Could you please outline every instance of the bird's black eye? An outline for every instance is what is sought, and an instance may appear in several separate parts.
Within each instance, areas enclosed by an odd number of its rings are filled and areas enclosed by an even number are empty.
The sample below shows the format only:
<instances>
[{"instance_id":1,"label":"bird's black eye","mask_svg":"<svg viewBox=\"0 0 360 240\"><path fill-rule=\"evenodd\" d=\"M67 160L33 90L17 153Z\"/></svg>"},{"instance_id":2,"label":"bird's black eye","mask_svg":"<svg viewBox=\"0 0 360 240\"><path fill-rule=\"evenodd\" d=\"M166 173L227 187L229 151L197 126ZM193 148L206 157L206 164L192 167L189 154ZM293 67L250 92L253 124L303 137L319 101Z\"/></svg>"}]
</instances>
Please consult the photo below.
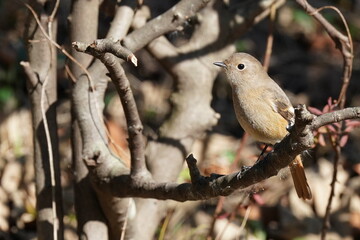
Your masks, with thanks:
<instances>
[{"instance_id":1,"label":"bird's black eye","mask_svg":"<svg viewBox=\"0 0 360 240\"><path fill-rule=\"evenodd\" d=\"M245 65L244 64L240 64L236 67L240 70L241 70L245 69Z\"/></svg>"}]
</instances>

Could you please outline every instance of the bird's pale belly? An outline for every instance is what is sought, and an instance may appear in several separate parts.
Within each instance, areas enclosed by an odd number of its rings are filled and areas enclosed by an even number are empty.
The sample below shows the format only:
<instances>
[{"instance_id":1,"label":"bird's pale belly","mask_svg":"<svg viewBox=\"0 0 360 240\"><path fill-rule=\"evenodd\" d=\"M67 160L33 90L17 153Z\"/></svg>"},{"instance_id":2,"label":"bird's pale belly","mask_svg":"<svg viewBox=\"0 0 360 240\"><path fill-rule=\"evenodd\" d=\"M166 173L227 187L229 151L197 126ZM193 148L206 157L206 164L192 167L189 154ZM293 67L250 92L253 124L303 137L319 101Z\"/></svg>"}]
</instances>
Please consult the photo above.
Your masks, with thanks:
<instances>
[{"instance_id":1,"label":"bird's pale belly","mask_svg":"<svg viewBox=\"0 0 360 240\"><path fill-rule=\"evenodd\" d=\"M260 104L259 104L258 108L244 109L240 109L234 105L237 118L242 128L256 140L263 143L272 144L272 145L282 140L288 133L287 129L288 122L278 113L272 110L266 109ZM265 111L268 114L264 114Z\"/></svg>"}]
</instances>

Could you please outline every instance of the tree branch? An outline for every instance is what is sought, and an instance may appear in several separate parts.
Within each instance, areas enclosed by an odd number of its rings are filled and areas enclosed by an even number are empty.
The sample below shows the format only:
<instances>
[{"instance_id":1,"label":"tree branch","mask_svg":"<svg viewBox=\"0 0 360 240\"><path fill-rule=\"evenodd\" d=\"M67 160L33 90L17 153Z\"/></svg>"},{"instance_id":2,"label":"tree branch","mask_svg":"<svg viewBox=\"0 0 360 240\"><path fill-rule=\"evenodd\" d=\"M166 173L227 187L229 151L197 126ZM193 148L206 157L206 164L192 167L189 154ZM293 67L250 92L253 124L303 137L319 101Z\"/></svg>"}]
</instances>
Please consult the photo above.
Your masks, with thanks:
<instances>
[{"instance_id":1,"label":"tree branch","mask_svg":"<svg viewBox=\"0 0 360 240\"><path fill-rule=\"evenodd\" d=\"M350 33L346 22L340 11L336 8L331 6L326 6L322 8L318 9L313 8L306 0L295 0L308 14L313 16L324 28L334 42L337 48L339 49L343 56L344 61L343 70L343 78L342 76L343 83L338 100L339 103L342 109L345 105L346 93L349 84L352 71L353 59L353 45ZM330 8L334 10L339 14L342 19L347 31L347 36L343 34L339 31L330 23L319 13L321 10L326 8Z\"/></svg>"},{"instance_id":2,"label":"tree branch","mask_svg":"<svg viewBox=\"0 0 360 240\"><path fill-rule=\"evenodd\" d=\"M347 108L340 110L328 113L326 113L317 117L314 121L311 127L312 130L318 129L322 126L333 123L343 121L347 119L356 119L360 118L360 107L353 107L351 108Z\"/></svg>"},{"instance_id":3,"label":"tree branch","mask_svg":"<svg viewBox=\"0 0 360 240\"><path fill-rule=\"evenodd\" d=\"M99 39L90 44L87 44L79 42L73 42L72 45L77 51L82 52L88 53L88 54L99 57L99 55L106 53L111 53L119 58L129 61L134 65L137 66L137 59L133 53L129 50L121 45L119 41L115 42L109 39Z\"/></svg>"},{"instance_id":4,"label":"tree branch","mask_svg":"<svg viewBox=\"0 0 360 240\"><path fill-rule=\"evenodd\" d=\"M110 28L107 34L106 38L110 38L115 40L119 40L123 38L127 33L132 23L135 11L134 10L136 7L136 2L132 0L123 0L117 5L119 5L116 10L116 12Z\"/></svg>"},{"instance_id":5,"label":"tree branch","mask_svg":"<svg viewBox=\"0 0 360 240\"><path fill-rule=\"evenodd\" d=\"M29 12L25 34L25 41L27 45L28 62L23 62L22 64L28 77L28 92L31 102L32 123L34 134L33 144L34 146L34 159L36 194L37 199L36 210L38 214L37 219L37 230L39 239L63 239L63 219L62 196L60 180L60 171L57 128L56 113L55 103L57 99L56 70L57 63L56 58L56 49L53 43L56 38L56 21L53 22L52 15L49 11L56 10L53 5L55 2L50 3L46 8L43 2L37 0L33 0L28 3L24 3Z\"/></svg>"},{"instance_id":6,"label":"tree branch","mask_svg":"<svg viewBox=\"0 0 360 240\"><path fill-rule=\"evenodd\" d=\"M100 202L103 201L103 195L98 195L95 188L91 182L89 171L83 160L83 151L87 142L81 137L79 122L75 114L78 109L73 106L78 106L82 111L86 112L85 106L79 104L75 105L77 98L74 96L85 96L76 92L82 89L75 86L82 86L88 89L88 81L83 73L94 59L91 55L83 54L71 48L71 56L78 61L81 66L72 61L69 62L69 71L74 77L74 83L72 104L72 127L71 136L73 169L76 173L74 177L74 187L75 209L77 220L77 231L79 239L95 240L98 239L108 240L112 234L109 228L112 224L109 220L110 217L105 215L106 210L102 209ZM70 41L80 41L89 42L97 38L99 10L99 1L95 0L77 0L72 2L71 12L68 18L69 22ZM90 76L95 80L99 79L94 76ZM83 75L84 81L79 80ZM113 209L109 203L107 207Z\"/></svg>"},{"instance_id":7,"label":"tree branch","mask_svg":"<svg viewBox=\"0 0 360 240\"><path fill-rule=\"evenodd\" d=\"M347 119L352 118L360 118L360 108L349 108L342 110L329 113L316 117L308 112L303 104L296 109L296 121L294 127L290 130L290 134L285 137L281 142L275 145L272 152L265 156L264 160L258 162L251 167L245 168L239 172L226 175L211 174L209 177L201 176L196 166L196 161L191 154L186 159L189 167L191 179L191 183L185 183L181 184L173 183L165 183L147 182L134 187L129 184L129 176L125 175L120 175L109 182L114 195L121 197L126 196L148 198L154 198L163 200L170 199L178 201L201 200L219 196L226 196L232 193L236 190L243 189L266 179L277 174L283 168L287 166L300 153L311 148L313 141L312 130L323 125ZM118 186L128 186L121 188ZM334 120L332 122L328 119Z\"/></svg>"},{"instance_id":8,"label":"tree branch","mask_svg":"<svg viewBox=\"0 0 360 240\"><path fill-rule=\"evenodd\" d=\"M145 156L144 151L145 147L142 133L143 127L140 119L135 101L130 86L129 82L121 65L118 60L111 54L107 53L99 56L99 58L104 64L109 71L112 80L115 86L122 103L125 115L128 128L129 138L129 147L131 155L131 174L132 178L144 177L146 178L150 177L145 164ZM134 56L132 53L130 55Z\"/></svg>"},{"instance_id":9,"label":"tree branch","mask_svg":"<svg viewBox=\"0 0 360 240\"><path fill-rule=\"evenodd\" d=\"M168 32L173 31L177 29L191 17L195 15L198 11L207 5L210 0L182 0L167 11L161 15L155 18L149 22L144 26L134 31L124 38L122 43L126 47L132 51L142 48L154 39Z\"/></svg>"},{"instance_id":10,"label":"tree branch","mask_svg":"<svg viewBox=\"0 0 360 240\"><path fill-rule=\"evenodd\" d=\"M135 101L130 86L129 82L121 65L117 58L114 57L114 55L120 58L130 60L136 67L137 63L137 60L134 54L129 50L121 46L119 42L115 46L114 42L108 39L103 39L101 40L97 40L93 43L88 45L83 43L75 42L74 41L73 46L77 51L81 51L90 54L99 59L106 67L115 86L122 103L128 128L129 138L129 147L131 155L131 175L134 179L144 177L149 179L149 174L145 165L144 142L142 133L143 127L140 119Z\"/></svg>"}]
</instances>

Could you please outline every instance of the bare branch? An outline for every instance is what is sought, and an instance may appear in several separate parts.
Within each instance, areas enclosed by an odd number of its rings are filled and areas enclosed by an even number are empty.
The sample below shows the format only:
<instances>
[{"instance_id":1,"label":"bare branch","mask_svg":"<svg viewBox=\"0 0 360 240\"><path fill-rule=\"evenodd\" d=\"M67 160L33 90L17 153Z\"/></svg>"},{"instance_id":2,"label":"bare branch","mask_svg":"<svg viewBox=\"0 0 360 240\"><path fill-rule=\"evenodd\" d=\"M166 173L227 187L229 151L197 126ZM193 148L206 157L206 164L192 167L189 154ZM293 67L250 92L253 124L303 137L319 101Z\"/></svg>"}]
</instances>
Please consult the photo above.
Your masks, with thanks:
<instances>
[{"instance_id":1,"label":"bare branch","mask_svg":"<svg viewBox=\"0 0 360 240\"><path fill-rule=\"evenodd\" d=\"M115 42L109 39L99 39L90 44L87 44L79 42L73 42L72 45L77 51L83 52L96 56L109 52L118 57L127 61L129 61L136 66L137 66L137 59L133 53L129 50L121 45L119 41Z\"/></svg>"},{"instance_id":2,"label":"bare branch","mask_svg":"<svg viewBox=\"0 0 360 240\"><path fill-rule=\"evenodd\" d=\"M186 159L186 160L189 170L192 183L194 184L200 180L201 176L200 172L196 165L197 161L193 156L191 153Z\"/></svg>"},{"instance_id":3,"label":"bare branch","mask_svg":"<svg viewBox=\"0 0 360 240\"><path fill-rule=\"evenodd\" d=\"M77 50L90 54L99 59L103 62L110 74L110 76L117 90L122 103L127 123L129 136L129 147L131 155L131 175L133 178L142 177L149 177L145 163L145 157L144 150L145 148L142 133L143 127L140 119L135 101L130 86L129 82L119 61L113 55L130 60L136 65L137 63L137 59L131 51L121 46L119 42L115 45L114 42L108 39L103 39L101 40L96 40L93 44L87 45L82 43L76 42L73 43L73 47Z\"/></svg>"},{"instance_id":4,"label":"bare branch","mask_svg":"<svg viewBox=\"0 0 360 240\"><path fill-rule=\"evenodd\" d=\"M104 206L112 210L113 215L116 211L113 202L108 201L105 203L101 204L104 200L104 193L99 194L95 191L97 186L92 184L89 172L89 170L83 160L83 151L86 147L87 141L84 141L80 133L79 122L75 114L76 109L74 106L80 107L85 113L87 102L84 102L85 105L73 104L72 119L72 152L73 168L76 173L74 177L74 188L75 208L77 220L77 230L79 239L93 240L98 239L108 240L110 235L114 233L109 229L112 224L109 219L110 217L105 215L106 210L101 207ZM69 24L70 41L79 41L90 42L97 38L98 27L99 7L100 2L97 0L77 0L72 2L71 12L68 18ZM84 54L71 48L71 55L84 67L82 68L73 62L69 61L68 74L73 81L75 86L82 85L82 82L86 83L87 79L81 80L80 76L85 77L83 68L86 69L94 59L91 55ZM77 102L75 97L80 89L76 87L72 89L73 95L73 103ZM92 75L94 82L98 80L97 76ZM88 89L88 84L83 84Z\"/></svg>"},{"instance_id":5,"label":"bare branch","mask_svg":"<svg viewBox=\"0 0 360 240\"><path fill-rule=\"evenodd\" d=\"M265 71L269 71L268 70L270 64L270 60L272 52L274 35L274 25L276 13L276 7L274 2L270 7L269 32L266 45L266 49L264 58L263 62L263 66Z\"/></svg>"},{"instance_id":6,"label":"bare branch","mask_svg":"<svg viewBox=\"0 0 360 240\"><path fill-rule=\"evenodd\" d=\"M317 117L314 121L311 127L313 131L314 130L319 128L322 126L333 123L343 121L347 119L356 119L360 118L360 107L354 107L350 108L347 108L340 110L328 113L322 115Z\"/></svg>"},{"instance_id":7,"label":"bare branch","mask_svg":"<svg viewBox=\"0 0 360 240\"><path fill-rule=\"evenodd\" d=\"M176 30L180 26L185 22L192 16L196 14L199 10L206 6L210 0L182 0L170 9L163 14L155 18L149 22L144 26L134 31L127 36L123 40L122 44L133 52L143 47L151 41L156 38L168 32Z\"/></svg>"},{"instance_id":8,"label":"bare branch","mask_svg":"<svg viewBox=\"0 0 360 240\"><path fill-rule=\"evenodd\" d=\"M337 102L339 105L340 109L343 109L345 105L347 88L348 88L352 72L353 58L353 46L352 39L350 33L349 28L345 19L341 12L334 6L325 6L318 9L314 9L306 0L297 0L298 4L301 5L308 14L313 16L325 29L334 42L336 46L340 51L343 56L344 63L343 66L343 74L342 79L343 83L340 92ZM328 202L325 215L323 221L323 226L321 232L321 239L325 239L326 235L326 231L328 227L328 223L330 214L331 205L334 194L335 183L337 178L337 166L339 158L341 152L341 148L338 141L331 140L333 148L335 153L334 168L333 176L331 186L331 191ZM340 17L346 29L347 35L344 35L339 31L323 17L320 13L323 9L331 9L335 11ZM337 120L346 114L341 114L330 117L334 119L327 119L329 120ZM357 116L355 109L354 111L349 113L353 115L353 116ZM341 129L337 129L340 136Z\"/></svg>"},{"instance_id":9,"label":"bare branch","mask_svg":"<svg viewBox=\"0 0 360 240\"><path fill-rule=\"evenodd\" d=\"M189 167L191 179L191 183L175 184L177 183L166 183L146 182L139 184L135 187L128 183L130 180L128 175L121 175L112 179L110 183L113 194L120 197L126 196L147 198L166 199L170 199L178 201L201 200L219 196L226 196L239 189L243 189L266 179L277 174L283 168L287 166L297 155L306 150L311 148L313 141L312 130L325 124L329 124L331 118L334 122L351 118L360 118L360 108L350 108L326 114L316 117L308 112L303 104L296 109L296 121L294 127L290 130L290 134L285 137L282 141L274 146L274 150L266 156L264 160L258 162L251 167L247 167L239 172L226 175L221 175L213 174L209 177L201 176L196 166L196 161L191 154L186 159ZM120 188L118 186L128 186Z\"/></svg>"},{"instance_id":10,"label":"bare branch","mask_svg":"<svg viewBox=\"0 0 360 240\"><path fill-rule=\"evenodd\" d=\"M28 81L31 86L31 87L35 87L38 82L38 78L37 78L36 74L31 67L29 62L22 61L21 60L20 65L23 67L24 71L25 72L28 79Z\"/></svg>"},{"instance_id":11,"label":"bare branch","mask_svg":"<svg viewBox=\"0 0 360 240\"><path fill-rule=\"evenodd\" d=\"M112 39L119 40L123 38L127 33L131 25L134 15L134 10L136 6L136 2L132 0L122 0L119 4L118 9L117 7L116 12L110 28L107 34L106 38L110 38Z\"/></svg>"},{"instance_id":12,"label":"bare branch","mask_svg":"<svg viewBox=\"0 0 360 240\"><path fill-rule=\"evenodd\" d=\"M304 8L304 9L308 14L313 16L324 28L329 35L333 40L337 48L339 49L343 56L344 61L343 70L343 78L342 76L343 83L338 100L341 108L343 108L345 104L346 94L347 89L349 84L352 71L353 59L353 45L350 33L348 27L344 18L338 9L332 6L328 6L318 9L313 8L306 0L296 0L297 3ZM339 31L322 16L319 11L326 8L330 8L336 11L340 16L344 24L347 31L347 35L343 34Z\"/></svg>"},{"instance_id":13,"label":"bare branch","mask_svg":"<svg viewBox=\"0 0 360 240\"><path fill-rule=\"evenodd\" d=\"M335 183L337 182L337 178L338 166L340 160L341 148L336 139L332 138L329 133L330 142L335 154L334 155L334 160L333 164L334 168L332 178L332 180L330 184L331 188L324 216L322 222L321 234L320 238L321 240L325 240L327 231L329 229L330 225L330 215L332 203L333 199L335 195Z\"/></svg>"},{"instance_id":14,"label":"bare branch","mask_svg":"<svg viewBox=\"0 0 360 240\"><path fill-rule=\"evenodd\" d=\"M49 13L46 9L43 2L34 0L29 3L23 3L29 11L28 22L25 34L25 39L27 43L27 49L29 61L21 63L29 79L28 91L31 101L32 121L34 133L34 165L36 173L36 188L37 204L36 209L38 213L37 221L38 239L63 239L63 223L62 219L63 215L60 176L57 128L55 103L57 99L56 89L56 50L52 43L56 37L56 28L52 28L53 22ZM56 5L54 11L56 11Z\"/></svg>"},{"instance_id":15,"label":"bare branch","mask_svg":"<svg viewBox=\"0 0 360 240\"><path fill-rule=\"evenodd\" d=\"M138 112L137 108L132 91L131 90L129 82L121 65L117 59L111 54L105 54L99 56L100 59L105 65L109 71L112 80L116 88L122 103L127 123L129 136L129 147L131 155L131 175L133 178L142 177L149 177L145 163L145 156L144 151L145 147L142 132L143 128Z\"/></svg>"}]
</instances>

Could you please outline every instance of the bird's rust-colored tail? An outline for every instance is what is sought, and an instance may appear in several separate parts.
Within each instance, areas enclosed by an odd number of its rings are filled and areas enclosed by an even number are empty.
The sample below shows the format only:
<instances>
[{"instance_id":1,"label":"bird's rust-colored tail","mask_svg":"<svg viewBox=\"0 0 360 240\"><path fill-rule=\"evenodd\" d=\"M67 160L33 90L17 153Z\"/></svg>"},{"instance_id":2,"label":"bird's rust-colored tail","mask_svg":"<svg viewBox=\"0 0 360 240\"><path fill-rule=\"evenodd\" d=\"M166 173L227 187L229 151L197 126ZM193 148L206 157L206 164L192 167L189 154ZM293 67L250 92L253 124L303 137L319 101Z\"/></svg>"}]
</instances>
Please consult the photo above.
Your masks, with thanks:
<instances>
[{"instance_id":1,"label":"bird's rust-colored tail","mask_svg":"<svg viewBox=\"0 0 360 240\"><path fill-rule=\"evenodd\" d=\"M307 182L307 180L302 162L301 157L300 155L297 155L295 159L289 165L289 166L292 176L295 188L298 196L304 200L308 199L308 200L312 199L312 195L311 190Z\"/></svg>"}]
</instances>

